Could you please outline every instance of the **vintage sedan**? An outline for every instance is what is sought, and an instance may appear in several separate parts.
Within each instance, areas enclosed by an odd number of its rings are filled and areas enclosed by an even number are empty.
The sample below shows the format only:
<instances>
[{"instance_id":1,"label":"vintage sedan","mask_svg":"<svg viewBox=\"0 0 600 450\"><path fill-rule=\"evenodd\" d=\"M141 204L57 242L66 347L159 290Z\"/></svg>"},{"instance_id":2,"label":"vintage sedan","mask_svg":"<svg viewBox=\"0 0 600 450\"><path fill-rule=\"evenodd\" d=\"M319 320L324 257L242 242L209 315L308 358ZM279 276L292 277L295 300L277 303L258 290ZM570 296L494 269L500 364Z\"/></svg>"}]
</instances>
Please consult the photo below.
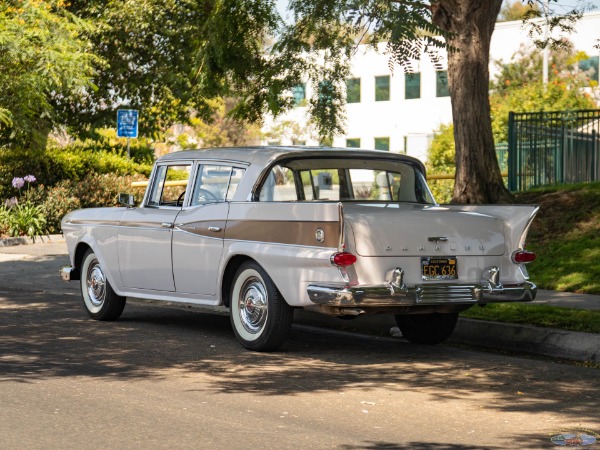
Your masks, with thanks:
<instances>
[{"instance_id":1,"label":"vintage sedan","mask_svg":"<svg viewBox=\"0 0 600 450\"><path fill-rule=\"evenodd\" d=\"M94 320L115 320L121 315L128 297L203 306L229 308L232 327L240 343L250 350L265 351L278 348L289 333L295 309L300 308L347 319L366 314L393 314L402 333L411 342L435 344L446 339L455 328L458 313L474 305L511 301L532 301L537 287L529 281L526 266L536 256L525 249L525 236L538 208L534 206L453 206L436 204L426 183L424 165L417 159L389 152L348 149L296 147L247 147L185 151L162 156L155 164L141 204L134 206L133 195L120 195L124 207L78 210L64 216L62 223L72 265L61 269L63 280L80 280L83 305Z\"/></svg>"}]
</instances>

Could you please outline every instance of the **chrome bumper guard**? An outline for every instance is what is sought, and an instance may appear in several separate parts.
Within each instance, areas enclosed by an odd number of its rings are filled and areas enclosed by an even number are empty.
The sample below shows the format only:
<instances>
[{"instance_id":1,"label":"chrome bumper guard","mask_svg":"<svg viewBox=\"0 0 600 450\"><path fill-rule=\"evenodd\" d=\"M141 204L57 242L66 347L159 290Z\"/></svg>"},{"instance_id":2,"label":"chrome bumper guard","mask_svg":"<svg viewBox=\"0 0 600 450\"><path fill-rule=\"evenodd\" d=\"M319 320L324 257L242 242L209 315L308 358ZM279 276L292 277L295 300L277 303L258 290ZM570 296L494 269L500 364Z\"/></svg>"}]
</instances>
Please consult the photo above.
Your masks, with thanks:
<instances>
[{"instance_id":1,"label":"chrome bumper guard","mask_svg":"<svg viewBox=\"0 0 600 450\"><path fill-rule=\"evenodd\" d=\"M384 285L368 286L350 286L346 284L310 284L307 289L310 300L315 304L339 307L383 307L455 304L482 304L498 302L526 302L531 301L535 298L537 291L536 285L528 281L518 284L502 285L499 281L499 268L491 267L484 272L484 280L477 284L426 284L411 286L403 285L403 269L397 268L390 273L391 280Z\"/></svg>"},{"instance_id":2,"label":"chrome bumper guard","mask_svg":"<svg viewBox=\"0 0 600 450\"><path fill-rule=\"evenodd\" d=\"M70 281L79 280L80 278L79 271L74 268L70 266L65 266L60 269L60 275L63 281Z\"/></svg>"}]
</instances>

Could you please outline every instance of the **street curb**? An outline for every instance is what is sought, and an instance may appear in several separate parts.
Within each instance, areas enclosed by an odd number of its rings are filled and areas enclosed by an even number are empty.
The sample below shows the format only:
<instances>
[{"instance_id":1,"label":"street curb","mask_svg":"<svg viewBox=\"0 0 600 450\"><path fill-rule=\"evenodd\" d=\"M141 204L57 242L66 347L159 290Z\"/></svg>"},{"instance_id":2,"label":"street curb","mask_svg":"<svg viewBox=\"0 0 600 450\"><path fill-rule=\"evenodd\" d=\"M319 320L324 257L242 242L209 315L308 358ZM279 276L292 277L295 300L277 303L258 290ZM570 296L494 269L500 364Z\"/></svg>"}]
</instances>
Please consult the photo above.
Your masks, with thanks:
<instances>
[{"instance_id":1,"label":"street curb","mask_svg":"<svg viewBox=\"0 0 600 450\"><path fill-rule=\"evenodd\" d=\"M21 245L30 245L35 243L48 241L51 242L57 242L64 241L64 236L61 234L55 234L53 235L47 235L37 236L35 242L34 242L32 238L26 237L14 237L4 238L0 239L0 247L7 247Z\"/></svg>"},{"instance_id":2,"label":"street curb","mask_svg":"<svg viewBox=\"0 0 600 450\"><path fill-rule=\"evenodd\" d=\"M576 361L600 362L600 335L596 334L530 326L530 325L503 323L461 318L449 342L472 345L474 346L520 352Z\"/></svg>"},{"instance_id":3,"label":"street curb","mask_svg":"<svg viewBox=\"0 0 600 450\"><path fill-rule=\"evenodd\" d=\"M19 245L23 245L27 244L27 239L29 238L21 237L12 237L10 238L4 238L0 239L0 247L6 247Z\"/></svg>"},{"instance_id":4,"label":"street curb","mask_svg":"<svg viewBox=\"0 0 600 450\"><path fill-rule=\"evenodd\" d=\"M538 355L574 361L593 362L600 362L600 334L588 333L529 326L531 325L502 323L471 319L459 318L457 327L447 342L477 347ZM381 315L361 316L349 321L301 310L295 312L294 323L323 327L358 333L365 333L391 337L391 331L399 334L393 315Z\"/></svg>"}]
</instances>

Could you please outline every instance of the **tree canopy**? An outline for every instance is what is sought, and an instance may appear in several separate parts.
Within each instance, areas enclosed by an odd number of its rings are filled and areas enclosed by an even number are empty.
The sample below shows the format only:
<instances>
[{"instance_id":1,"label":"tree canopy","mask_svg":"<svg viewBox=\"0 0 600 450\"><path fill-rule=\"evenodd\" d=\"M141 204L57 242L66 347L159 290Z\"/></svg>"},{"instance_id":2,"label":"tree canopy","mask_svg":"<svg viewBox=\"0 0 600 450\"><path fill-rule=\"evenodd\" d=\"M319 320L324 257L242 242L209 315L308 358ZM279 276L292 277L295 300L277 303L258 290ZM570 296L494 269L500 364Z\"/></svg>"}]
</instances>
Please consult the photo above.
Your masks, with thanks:
<instances>
[{"instance_id":1,"label":"tree canopy","mask_svg":"<svg viewBox=\"0 0 600 450\"><path fill-rule=\"evenodd\" d=\"M453 199L458 202L493 202L511 200L497 169L489 114L489 45L502 0L288 0L289 17L283 20L273 0L64 0L6 0L0 8L0 88L0 123L4 131L4 143L18 139L29 145L55 125L63 122L73 134L86 135L104 126L114 126L116 110L122 107L140 109L140 132L147 135L165 130L175 122L188 123L194 116L210 121L217 98L235 98L238 102L229 110L232 117L257 122L267 113L278 115L293 106L292 88L302 81L311 84L313 95L306 103L322 141L344 131L345 81L349 74L350 60L359 43L385 50L390 57L390 69L398 65L407 71L425 54L439 65L442 49L448 49L449 87L453 110L456 147L457 189ZM550 26L560 26L561 21L546 13ZM532 5L543 0L526 0Z\"/></svg>"},{"instance_id":2,"label":"tree canopy","mask_svg":"<svg viewBox=\"0 0 600 450\"><path fill-rule=\"evenodd\" d=\"M550 61L549 82L545 85L539 76L542 70L542 58L541 53L530 48L521 48L511 59L508 63L496 62L500 70L491 84L491 97L492 126L495 142L508 142L508 112L518 112L555 111L566 110L593 109L597 106L591 94L584 89L590 85L588 74L578 68L578 62L588 57L585 53L575 51L567 41L563 48L551 52Z\"/></svg>"},{"instance_id":3,"label":"tree canopy","mask_svg":"<svg viewBox=\"0 0 600 450\"><path fill-rule=\"evenodd\" d=\"M524 3L520 0L506 1L502 7L498 19L499 22L519 20L533 16L538 16L541 14L540 9L540 5L536 3Z\"/></svg>"},{"instance_id":4,"label":"tree canopy","mask_svg":"<svg viewBox=\"0 0 600 450\"><path fill-rule=\"evenodd\" d=\"M88 36L94 29L91 23L68 12L61 0L28 0L22 1L8 0L0 3L0 145L12 142L28 147L42 147L51 128L64 122L53 103L60 103L70 96L83 91L94 91L93 78L96 74L95 67L101 66L102 60L92 50Z\"/></svg>"},{"instance_id":5,"label":"tree canopy","mask_svg":"<svg viewBox=\"0 0 600 450\"><path fill-rule=\"evenodd\" d=\"M592 109L597 106L590 94L584 88L590 84L586 73L579 69L577 63L588 56L575 51L570 44L552 53L550 60L552 69L550 73L548 85L544 85L540 79L542 55L532 47L523 47L513 56L509 62L497 61L498 73L492 81L490 99L493 137L496 145L506 143L508 139L508 115L509 111L520 112L554 111L565 110ZM427 170L433 173L453 173L455 166L455 153L454 130L451 124L441 126L436 132L428 150ZM437 199L446 202L451 199L450 186L445 180L433 184L432 190Z\"/></svg>"}]
</instances>

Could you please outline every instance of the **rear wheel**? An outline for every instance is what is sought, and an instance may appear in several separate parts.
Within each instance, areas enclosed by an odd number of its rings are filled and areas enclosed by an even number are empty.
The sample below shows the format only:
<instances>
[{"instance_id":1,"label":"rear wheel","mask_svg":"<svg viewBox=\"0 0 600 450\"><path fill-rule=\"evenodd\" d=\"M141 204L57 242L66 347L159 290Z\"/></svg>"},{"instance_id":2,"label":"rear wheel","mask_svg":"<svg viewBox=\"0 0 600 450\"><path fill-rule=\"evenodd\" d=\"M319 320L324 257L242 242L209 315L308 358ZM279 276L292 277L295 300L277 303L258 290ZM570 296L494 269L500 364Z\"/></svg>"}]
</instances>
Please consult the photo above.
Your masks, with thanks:
<instances>
[{"instance_id":1,"label":"rear wheel","mask_svg":"<svg viewBox=\"0 0 600 450\"><path fill-rule=\"evenodd\" d=\"M289 334L293 318L293 310L285 301L266 272L255 262L248 261L240 266L235 275L230 300L230 318L236 337L245 348L256 351L268 351L277 349Z\"/></svg>"},{"instance_id":2,"label":"rear wheel","mask_svg":"<svg viewBox=\"0 0 600 450\"><path fill-rule=\"evenodd\" d=\"M122 313L126 302L126 298L116 294L106 277L105 273L93 251L90 249L84 254L81 270L81 290L84 305L89 316L95 320L108 321L118 319Z\"/></svg>"},{"instance_id":3,"label":"rear wheel","mask_svg":"<svg viewBox=\"0 0 600 450\"><path fill-rule=\"evenodd\" d=\"M456 325L458 317L458 313L433 313L431 314L399 315L395 316L396 322L403 336L411 342L423 344L437 344L443 342L451 335Z\"/></svg>"}]
</instances>

